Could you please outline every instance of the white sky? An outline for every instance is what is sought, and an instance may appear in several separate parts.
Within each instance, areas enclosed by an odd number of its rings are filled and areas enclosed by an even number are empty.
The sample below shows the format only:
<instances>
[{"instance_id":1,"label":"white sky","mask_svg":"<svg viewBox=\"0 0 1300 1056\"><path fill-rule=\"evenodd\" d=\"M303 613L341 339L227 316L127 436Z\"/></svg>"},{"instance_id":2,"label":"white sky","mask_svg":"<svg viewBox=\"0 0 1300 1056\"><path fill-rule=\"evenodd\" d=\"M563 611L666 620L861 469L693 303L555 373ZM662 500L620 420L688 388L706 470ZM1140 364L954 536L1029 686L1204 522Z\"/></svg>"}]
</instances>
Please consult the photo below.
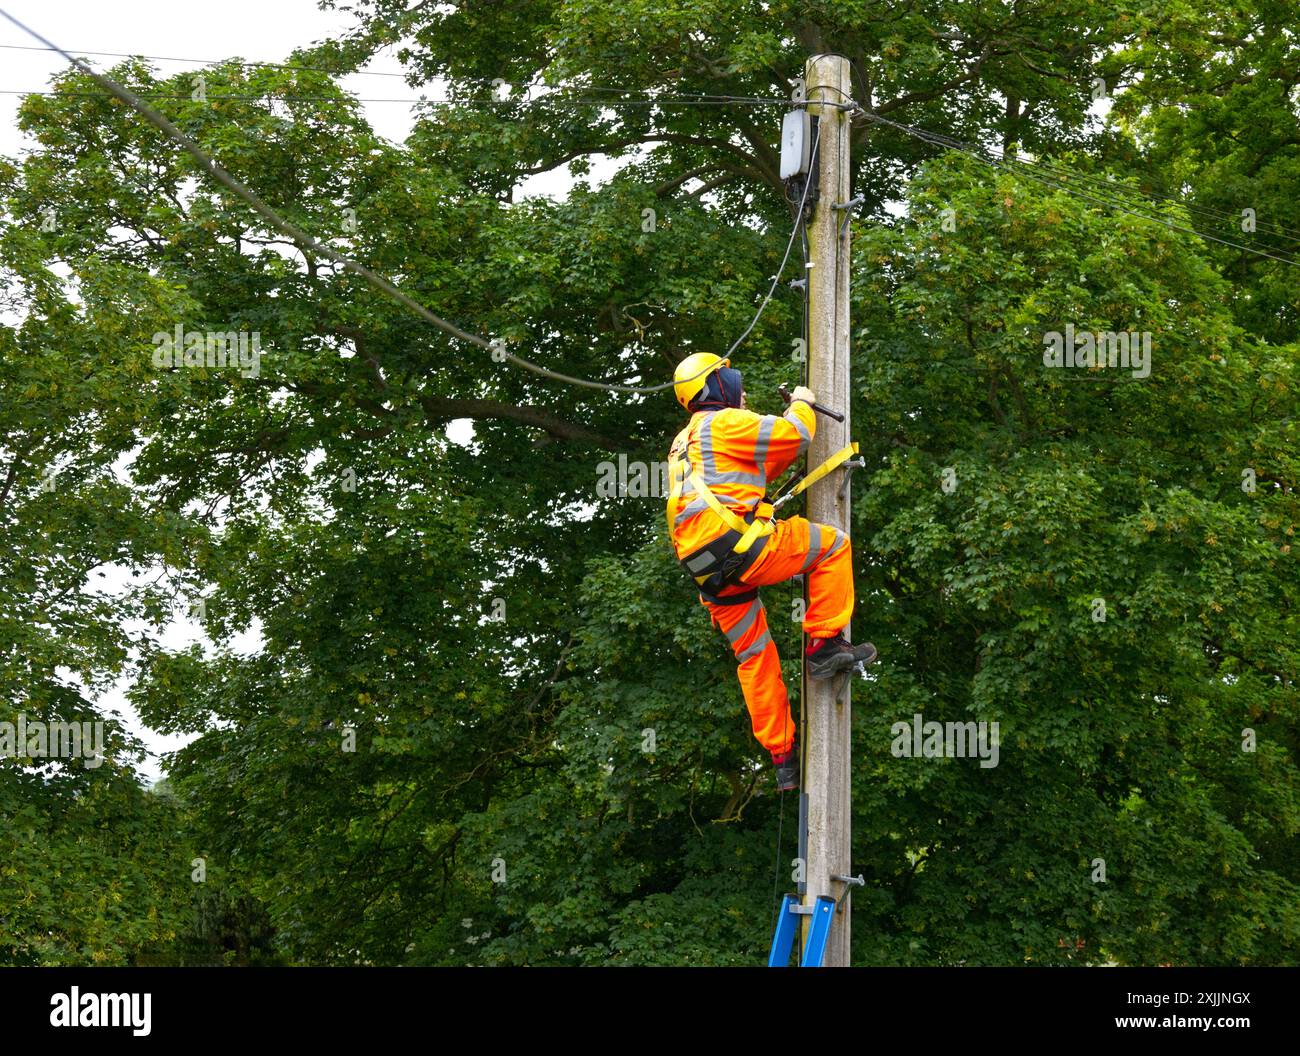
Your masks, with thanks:
<instances>
[{"instance_id":1,"label":"white sky","mask_svg":"<svg viewBox=\"0 0 1300 1056\"><path fill-rule=\"evenodd\" d=\"M207 4L151 0L0 0L0 7L60 47L104 70L121 59L86 54L93 51L188 58L209 61L235 57L249 61L283 61L293 48L341 35L353 22L346 12L318 10L313 0L228 0ZM53 52L0 48L0 92L48 90L50 81L67 63ZM116 711L156 754L142 772L148 781L162 776L158 754L176 749L190 738L160 736L142 726L124 696L125 680L99 700L105 712ZM396 78L353 75L338 82L359 98L414 98L422 93L436 98L443 93L439 85L413 89ZM411 107L403 103L365 103L365 115L377 133L394 142L402 142L414 123ZM15 126L21 96L0 93L0 154L16 158L32 147ZM516 195L563 195L572 181L565 168L526 181ZM168 626L162 641L170 649L205 640L197 622L181 617ZM40 46L6 20L0 19L0 45ZM204 62L152 62L162 74L201 68ZM402 72L390 50L366 68L371 71ZM598 183L618 166L607 162L594 167L590 180ZM255 633L234 644L243 651L255 649L259 638ZM453 438L462 439L470 431L462 426Z\"/></svg>"}]
</instances>

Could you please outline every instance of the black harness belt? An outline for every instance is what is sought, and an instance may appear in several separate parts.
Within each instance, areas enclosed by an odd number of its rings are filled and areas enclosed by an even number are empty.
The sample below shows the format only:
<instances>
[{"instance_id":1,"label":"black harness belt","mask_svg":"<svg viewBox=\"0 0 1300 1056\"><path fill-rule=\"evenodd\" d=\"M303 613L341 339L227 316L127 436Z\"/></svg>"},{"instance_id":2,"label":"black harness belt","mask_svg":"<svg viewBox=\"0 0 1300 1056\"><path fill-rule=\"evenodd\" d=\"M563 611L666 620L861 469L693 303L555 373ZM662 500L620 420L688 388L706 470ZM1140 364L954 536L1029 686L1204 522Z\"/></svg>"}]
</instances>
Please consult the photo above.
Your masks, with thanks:
<instances>
[{"instance_id":1,"label":"black harness belt","mask_svg":"<svg viewBox=\"0 0 1300 1056\"><path fill-rule=\"evenodd\" d=\"M722 596L719 592L726 587L736 585L757 559L766 545L768 535L759 536L742 552L736 552L735 546L744 537L738 529L728 529L725 533L680 560L681 565L696 583L701 595L710 602L721 605L746 604L758 596L756 588L739 594ZM765 505L771 507L764 496L745 516L745 523L752 523L758 511Z\"/></svg>"}]
</instances>

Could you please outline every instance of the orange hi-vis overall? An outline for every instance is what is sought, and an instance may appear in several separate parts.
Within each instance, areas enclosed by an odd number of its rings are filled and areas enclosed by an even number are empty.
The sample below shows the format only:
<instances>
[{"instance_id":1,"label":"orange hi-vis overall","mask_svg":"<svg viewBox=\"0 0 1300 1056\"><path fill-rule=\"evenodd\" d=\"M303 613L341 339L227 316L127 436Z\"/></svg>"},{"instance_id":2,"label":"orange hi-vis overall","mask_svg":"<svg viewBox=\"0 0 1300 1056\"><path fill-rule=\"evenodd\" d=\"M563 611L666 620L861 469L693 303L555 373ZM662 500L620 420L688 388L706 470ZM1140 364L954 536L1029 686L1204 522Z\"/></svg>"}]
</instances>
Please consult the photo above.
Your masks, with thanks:
<instances>
[{"instance_id":1,"label":"orange hi-vis overall","mask_svg":"<svg viewBox=\"0 0 1300 1056\"><path fill-rule=\"evenodd\" d=\"M788 752L794 744L795 730L778 657L756 587L779 583L801 573L807 576L808 606L802 622L805 634L828 638L850 623L854 602L850 540L832 527L793 517L767 525L760 519L773 516L765 497L768 481L776 479L808 448L816 428L814 413L805 401L793 401L782 418L735 408L697 411L675 439L669 454L670 495L667 506L668 529L678 559L695 579L713 623L727 636L739 664L738 674L755 737L769 752Z\"/></svg>"}]
</instances>

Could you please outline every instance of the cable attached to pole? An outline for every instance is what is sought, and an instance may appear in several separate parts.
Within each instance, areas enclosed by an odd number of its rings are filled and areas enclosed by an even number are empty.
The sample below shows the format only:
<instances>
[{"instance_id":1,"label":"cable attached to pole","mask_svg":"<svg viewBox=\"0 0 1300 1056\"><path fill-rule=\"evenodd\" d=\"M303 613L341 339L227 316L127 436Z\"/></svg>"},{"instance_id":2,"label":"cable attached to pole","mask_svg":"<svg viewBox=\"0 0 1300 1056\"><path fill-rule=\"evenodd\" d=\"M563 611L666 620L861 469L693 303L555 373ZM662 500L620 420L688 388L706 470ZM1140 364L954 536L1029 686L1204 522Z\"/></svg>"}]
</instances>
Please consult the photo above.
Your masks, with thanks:
<instances>
[{"instance_id":1,"label":"cable attached to pole","mask_svg":"<svg viewBox=\"0 0 1300 1056\"><path fill-rule=\"evenodd\" d=\"M491 340L470 332L436 315L382 276L318 240L277 213L254 192L226 170L193 139L180 130L167 118L126 88L98 72L0 8L0 15L50 50L56 52L113 96L133 109L158 129L181 145L195 160L206 174L241 199L270 224L295 242L357 274L370 284L449 336L489 351L496 362L507 362L545 378L585 388L642 395L652 394L675 387L677 380L655 385L643 386L595 381L555 371L510 352L502 339ZM798 228L796 224L792 230L781 265L755 315L739 338L728 348L728 358L753 329L762 315L783 272ZM707 367L690 380L700 377L714 368Z\"/></svg>"}]
</instances>

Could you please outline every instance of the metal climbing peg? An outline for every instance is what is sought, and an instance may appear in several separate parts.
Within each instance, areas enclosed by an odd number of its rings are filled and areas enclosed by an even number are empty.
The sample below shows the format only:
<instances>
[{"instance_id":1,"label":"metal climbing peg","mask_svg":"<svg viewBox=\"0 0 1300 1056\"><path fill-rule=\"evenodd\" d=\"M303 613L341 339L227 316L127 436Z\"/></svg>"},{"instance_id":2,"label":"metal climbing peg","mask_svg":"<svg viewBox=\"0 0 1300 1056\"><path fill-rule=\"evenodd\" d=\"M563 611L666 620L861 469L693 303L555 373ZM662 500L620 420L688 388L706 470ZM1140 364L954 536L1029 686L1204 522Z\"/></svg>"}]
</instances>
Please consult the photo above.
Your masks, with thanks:
<instances>
[{"instance_id":1,"label":"metal climbing peg","mask_svg":"<svg viewBox=\"0 0 1300 1056\"><path fill-rule=\"evenodd\" d=\"M863 874L857 876L843 875L837 875L832 878L841 881L845 886L836 903L836 908L837 912L853 886L865 886L865 880Z\"/></svg>"},{"instance_id":2,"label":"metal climbing peg","mask_svg":"<svg viewBox=\"0 0 1300 1056\"><path fill-rule=\"evenodd\" d=\"M850 689L852 682L852 677L854 673L864 678L867 676L866 663L861 661L843 669L841 673L845 676L843 682L840 686L836 698L837 702L841 707L848 703Z\"/></svg>"},{"instance_id":3,"label":"metal climbing peg","mask_svg":"<svg viewBox=\"0 0 1300 1056\"><path fill-rule=\"evenodd\" d=\"M846 461L841 468L845 470L844 477L838 493L839 501L843 502L846 498L852 472L857 469L865 468L865 460L861 458L857 458Z\"/></svg>"},{"instance_id":4,"label":"metal climbing peg","mask_svg":"<svg viewBox=\"0 0 1300 1056\"><path fill-rule=\"evenodd\" d=\"M844 216L839 226L838 233L839 240L843 240L846 229L853 216L854 209L863 204L865 200L863 196L859 195L845 202L832 205L833 210L843 212Z\"/></svg>"}]
</instances>

